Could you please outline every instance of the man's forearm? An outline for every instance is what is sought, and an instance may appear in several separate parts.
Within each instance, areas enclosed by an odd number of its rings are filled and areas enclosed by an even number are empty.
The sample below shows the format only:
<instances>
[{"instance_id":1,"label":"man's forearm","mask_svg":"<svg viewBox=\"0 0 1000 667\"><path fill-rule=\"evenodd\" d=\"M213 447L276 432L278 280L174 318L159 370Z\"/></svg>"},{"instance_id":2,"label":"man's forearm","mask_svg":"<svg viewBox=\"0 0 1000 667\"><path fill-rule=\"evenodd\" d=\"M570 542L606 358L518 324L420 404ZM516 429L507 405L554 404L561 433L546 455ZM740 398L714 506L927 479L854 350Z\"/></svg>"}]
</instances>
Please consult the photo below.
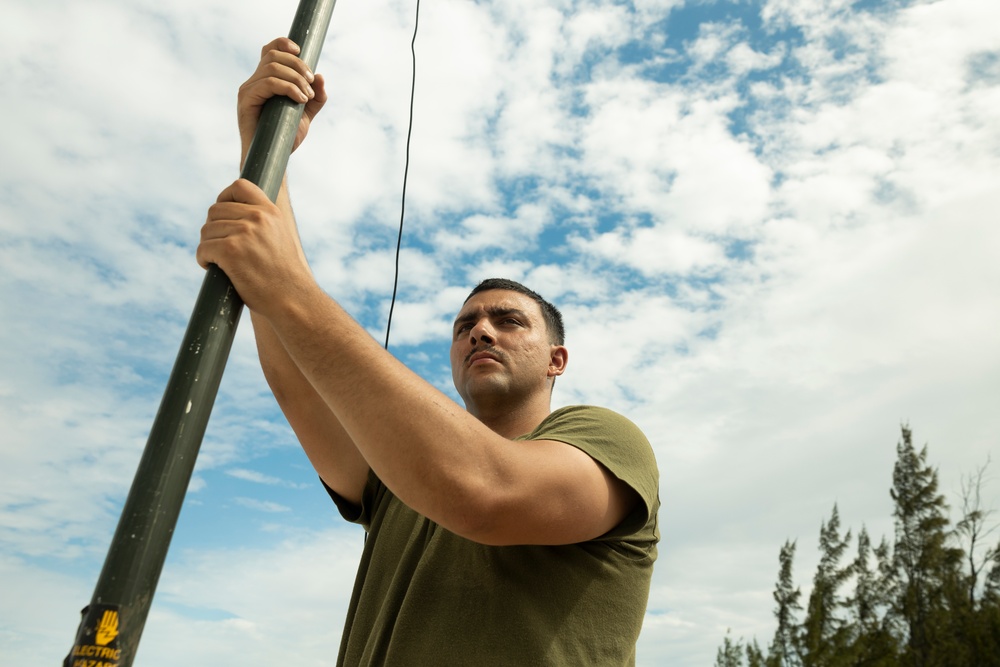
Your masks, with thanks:
<instances>
[{"instance_id":1,"label":"man's forearm","mask_svg":"<svg viewBox=\"0 0 1000 667\"><path fill-rule=\"evenodd\" d=\"M367 475L368 466L334 414L288 353L269 320L251 310L251 318L262 370L275 398L317 472L328 485L350 501L359 502ZM294 226L294 218L286 185L284 181L276 202L290 224Z\"/></svg>"},{"instance_id":2,"label":"man's forearm","mask_svg":"<svg viewBox=\"0 0 1000 667\"><path fill-rule=\"evenodd\" d=\"M289 356L267 320L251 311L251 315L261 366L269 386L278 404L296 435L303 449L316 471L325 483L351 502L359 503L367 476L368 466L334 414Z\"/></svg>"}]
</instances>

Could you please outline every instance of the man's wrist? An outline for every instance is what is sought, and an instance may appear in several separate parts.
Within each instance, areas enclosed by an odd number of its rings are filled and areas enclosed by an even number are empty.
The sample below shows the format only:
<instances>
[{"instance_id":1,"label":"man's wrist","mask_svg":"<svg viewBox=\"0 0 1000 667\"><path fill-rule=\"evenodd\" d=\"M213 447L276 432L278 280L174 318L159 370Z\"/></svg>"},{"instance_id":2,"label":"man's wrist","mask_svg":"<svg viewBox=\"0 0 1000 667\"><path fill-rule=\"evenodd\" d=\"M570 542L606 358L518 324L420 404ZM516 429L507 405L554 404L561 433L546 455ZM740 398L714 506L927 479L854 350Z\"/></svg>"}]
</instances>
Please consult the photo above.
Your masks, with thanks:
<instances>
[{"instance_id":1,"label":"man's wrist","mask_svg":"<svg viewBox=\"0 0 1000 667\"><path fill-rule=\"evenodd\" d=\"M269 321L274 329L278 332L282 327L290 325L294 327L307 326L310 320L323 310L327 302L330 298L315 281L314 277L309 273L291 287L286 287L282 294L267 307L265 312L260 313Z\"/></svg>"}]
</instances>

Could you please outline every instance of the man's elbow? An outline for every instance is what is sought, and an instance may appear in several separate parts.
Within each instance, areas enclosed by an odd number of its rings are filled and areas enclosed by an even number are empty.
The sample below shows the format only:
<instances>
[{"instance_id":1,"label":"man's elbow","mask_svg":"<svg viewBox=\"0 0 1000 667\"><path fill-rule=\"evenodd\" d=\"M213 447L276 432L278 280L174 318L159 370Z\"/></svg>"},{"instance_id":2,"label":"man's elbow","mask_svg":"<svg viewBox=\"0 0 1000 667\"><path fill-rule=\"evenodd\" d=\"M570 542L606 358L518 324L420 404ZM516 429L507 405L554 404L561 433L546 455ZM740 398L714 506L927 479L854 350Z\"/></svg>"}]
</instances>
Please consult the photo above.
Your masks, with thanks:
<instances>
[{"instance_id":1,"label":"man's elbow","mask_svg":"<svg viewBox=\"0 0 1000 667\"><path fill-rule=\"evenodd\" d=\"M510 510L501 495L493 490L480 487L457 492L448 504L448 508L446 514L439 523L452 532L468 540L488 546L509 546L518 542L511 540L509 525Z\"/></svg>"}]
</instances>

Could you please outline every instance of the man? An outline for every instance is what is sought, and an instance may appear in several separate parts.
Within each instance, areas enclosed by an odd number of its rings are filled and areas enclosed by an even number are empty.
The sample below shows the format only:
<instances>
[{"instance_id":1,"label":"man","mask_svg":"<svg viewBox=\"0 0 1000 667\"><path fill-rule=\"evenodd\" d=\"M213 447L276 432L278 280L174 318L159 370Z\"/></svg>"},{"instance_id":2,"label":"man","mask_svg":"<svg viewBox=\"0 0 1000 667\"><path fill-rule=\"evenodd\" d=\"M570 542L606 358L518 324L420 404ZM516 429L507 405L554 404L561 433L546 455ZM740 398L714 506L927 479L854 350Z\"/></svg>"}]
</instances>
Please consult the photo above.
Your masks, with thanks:
<instances>
[{"instance_id":1,"label":"man","mask_svg":"<svg viewBox=\"0 0 1000 667\"><path fill-rule=\"evenodd\" d=\"M285 185L273 205L257 187L241 179L228 187L210 209L196 257L203 267L215 262L227 273L251 312L262 368L276 399L342 514L369 530L337 664L358 665L631 665L646 603L657 539L658 476L650 444L630 421L605 409L578 406L550 412L552 386L568 361L559 312L531 290L510 281L486 281L471 293L455 320L451 348L452 375L466 411L385 352L314 280L302 251ZM296 147L326 100L324 82L297 58L298 46L281 37L264 47L259 67L239 91L238 114L244 159L264 101L279 93L306 104Z\"/></svg>"}]
</instances>

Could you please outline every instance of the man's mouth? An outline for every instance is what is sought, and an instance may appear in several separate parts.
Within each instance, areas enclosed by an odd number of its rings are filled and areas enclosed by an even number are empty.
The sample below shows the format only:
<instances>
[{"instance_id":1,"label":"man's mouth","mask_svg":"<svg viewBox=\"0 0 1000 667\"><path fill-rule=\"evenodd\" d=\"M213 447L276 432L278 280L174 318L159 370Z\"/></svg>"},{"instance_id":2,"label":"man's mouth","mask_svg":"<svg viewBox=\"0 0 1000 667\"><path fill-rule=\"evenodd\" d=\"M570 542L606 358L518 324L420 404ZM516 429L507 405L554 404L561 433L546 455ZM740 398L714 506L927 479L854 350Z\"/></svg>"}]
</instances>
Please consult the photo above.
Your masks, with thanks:
<instances>
[{"instance_id":1,"label":"man's mouth","mask_svg":"<svg viewBox=\"0 0 1000 667\"><path fill-rule=\"evenodd\" d=\"M467 355L465 362L467 366L470 366L481 360L490 360L500 362L503 358L503 354L494 348L489 348L487 349L474 351Z\"/></svg>"}]
</instances>

